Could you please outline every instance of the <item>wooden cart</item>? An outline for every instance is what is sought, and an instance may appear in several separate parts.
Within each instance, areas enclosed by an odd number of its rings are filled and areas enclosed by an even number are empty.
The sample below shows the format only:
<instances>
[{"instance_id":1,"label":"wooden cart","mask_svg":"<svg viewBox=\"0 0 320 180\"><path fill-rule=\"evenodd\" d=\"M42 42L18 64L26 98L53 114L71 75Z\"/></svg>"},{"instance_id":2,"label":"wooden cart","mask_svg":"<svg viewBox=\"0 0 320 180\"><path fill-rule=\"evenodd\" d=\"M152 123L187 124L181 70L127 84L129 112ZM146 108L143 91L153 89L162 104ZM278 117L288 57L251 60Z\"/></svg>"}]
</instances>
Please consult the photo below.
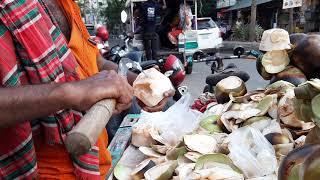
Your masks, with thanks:
<instances>
[{"instance_id":1,"label":"wooden cart","mask_svg":"<svg viewBox=\"0 0 320 180\"><path fill-rule=\"evenodd\" d=\"M130 157L134 154L139 152L139 150L131 145L130 144L132 131L132 127L139 119L140 115L138 114L128 114L124 119L122 123L116 133L108 148L111 154L112 158L112 165L106 178L107 180L111 180L113 179L113 175L114 169L119 162L120 160L130 162ZM139 160L139 158L135 157L132 158L135 160ZM142 159L145 157L141 157Z\"/></svg>"}]
</instances>

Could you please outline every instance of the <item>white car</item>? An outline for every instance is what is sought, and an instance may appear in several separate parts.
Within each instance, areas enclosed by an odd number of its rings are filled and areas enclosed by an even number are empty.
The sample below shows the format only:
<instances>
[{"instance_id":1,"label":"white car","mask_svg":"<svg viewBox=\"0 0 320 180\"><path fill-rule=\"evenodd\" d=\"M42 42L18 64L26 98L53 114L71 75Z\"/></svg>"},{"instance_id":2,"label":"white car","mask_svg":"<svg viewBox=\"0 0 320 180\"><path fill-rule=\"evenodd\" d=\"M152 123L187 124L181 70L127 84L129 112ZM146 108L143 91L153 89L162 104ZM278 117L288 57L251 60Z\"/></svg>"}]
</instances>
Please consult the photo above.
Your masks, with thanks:
<instances>
[{"instance_id":1,"label":"white car","mask_svg":"<svg viewBox=\"0 0 320 180\"><path fill-rule=\"evenodd\" d=\"M221 33L219 28L215 22L209 17L204 17L206 18L198 18L197 23L198 28L197 32L198 36L198 48L199 50L209 52L214 51L222 46L222 42L223 40L221 37Z\"/></svg>"}]
</instances>

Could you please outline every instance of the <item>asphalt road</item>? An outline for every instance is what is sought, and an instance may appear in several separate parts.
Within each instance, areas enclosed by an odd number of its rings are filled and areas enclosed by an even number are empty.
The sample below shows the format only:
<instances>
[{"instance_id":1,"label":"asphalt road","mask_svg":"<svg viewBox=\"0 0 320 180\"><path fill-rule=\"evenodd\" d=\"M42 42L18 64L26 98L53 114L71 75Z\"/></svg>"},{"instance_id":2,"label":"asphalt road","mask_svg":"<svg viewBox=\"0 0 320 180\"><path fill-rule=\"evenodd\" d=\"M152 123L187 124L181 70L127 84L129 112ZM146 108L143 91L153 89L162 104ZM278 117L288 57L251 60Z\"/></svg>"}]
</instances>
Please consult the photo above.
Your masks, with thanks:
<instances>
[{"instance_id":1,"label":"asphalt road","mask_svg":"<svg viewBox=\"0 0 320 180\"><path fill-rule=\"evenodd\" d=\"M205 85L205 80L207 76L211 73L210 66L206 65L203 61L202 63L195 63L193 67L193 71L191 75L187 75L186 79L184 80L183 85L186 85L193 98L197 98L202 92ZM224 60L224 65L226 66L230 63L234 63L240 70L245 71L249 73L250 77L249 81L246 84L248 91L253 90L260 88L264 88L268 83L268 81L263 80L256 70L256 67L255 60L249 59L251 60L245 59L233 59L231 60Z\"/></svg>"},{"instance_id":2,"label":"asphalt road","mask_svg":"<svg viewBox=\"0 0 320 180\"><path fill-rule=\"evenodd\" d=\"M189 91L193 97L193 98L197 98L202 92L205 85L205 80L207 76L211 73L210 66L206 65L204 61L200 63L195 63L193 67L193 71L191 75L187 75L187 76L182 85L184 85L188 86ZM246 59L235 59L231 60L224 60L224 65L226 66L230 63L234 63L240 70L245 71L249 73L250 77L249 81L246 84L248 90L254 90L258 88L264 88L268 83L267 81L263 80L259 74L258 73L256 69L255 61L251 59L250 60ZM109 41L110 47L111 47L118 44L122 46L123 42L121 39L110 39ZM229 54L221 54L222 56L227 55L231 55Z\"/></svg>"}]
</instances>

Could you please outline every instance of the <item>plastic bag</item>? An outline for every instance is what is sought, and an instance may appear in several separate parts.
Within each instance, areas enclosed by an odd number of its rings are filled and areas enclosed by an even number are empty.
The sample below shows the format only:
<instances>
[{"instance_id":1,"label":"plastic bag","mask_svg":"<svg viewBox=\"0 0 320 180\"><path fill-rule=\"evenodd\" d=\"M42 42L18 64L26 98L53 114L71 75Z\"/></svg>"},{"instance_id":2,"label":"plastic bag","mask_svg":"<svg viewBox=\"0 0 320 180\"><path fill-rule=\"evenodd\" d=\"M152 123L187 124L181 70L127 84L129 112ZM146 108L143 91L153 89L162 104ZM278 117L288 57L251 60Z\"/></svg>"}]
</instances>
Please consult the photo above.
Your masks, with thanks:
<instances>
[{"instance_id":1,"label":"plastic bag","mask_svg":"<svg viewBox=\"0 0 320 180\"><path fill-rule=\"evenodd\" d=\"M277 169L277 162L274 150L272 146L259 130L257 130L251 127L243 127L233 132L229 136L229 145L228 145L230 152L229 156L237 167L241 169L246 177L246 178L250 178L261 177L275 173Z\"/></svg>"},{"instance_id":2,"label":"plastic bag","mask_svg":"<svg viewBox=\"0 0 320 180\"><path fill-rule=\"evenodd\" d=\"M176 143L177 142L182 139L184 135L191 132L197 128L199 124L199 115L203 114L190 108L192 98L191 100L191 94L187 94L183 96L179 100L165 112L160 112L150 113L142 111L140 119L136 126L149 124L150 125L161 131L161 137L165 139L168 142L172 142L174 139Z\"/></svg>"}]
</instances>

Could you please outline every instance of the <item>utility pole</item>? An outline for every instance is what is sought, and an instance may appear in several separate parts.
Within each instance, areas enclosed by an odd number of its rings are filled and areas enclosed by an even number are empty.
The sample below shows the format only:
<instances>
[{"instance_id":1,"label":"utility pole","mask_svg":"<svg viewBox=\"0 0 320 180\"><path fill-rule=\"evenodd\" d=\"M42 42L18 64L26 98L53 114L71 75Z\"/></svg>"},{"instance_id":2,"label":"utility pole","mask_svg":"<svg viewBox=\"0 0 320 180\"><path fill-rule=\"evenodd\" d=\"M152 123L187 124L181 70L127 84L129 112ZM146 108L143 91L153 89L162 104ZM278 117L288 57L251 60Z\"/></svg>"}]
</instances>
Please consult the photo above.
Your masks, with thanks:
<instances>
[{"instance_id":1,"label":"utility pole","mask_svg":"<svg viewBox=\"0 0 320 180\"><path fill-rule=\"evenodd\" d=\"M289 32L290 34L294 32L294 19L293 21L294 8L290 8L289 11Z\"/></svg>"},{"instance_id":2,"label":"utility pole","mask_svg":"<svg viewBox=\"0 0 320 180\"><path fill-rule=\"evenodd\" d=\"M257 4L256 0L252 0L251 9L251 18L250 22L249 35L249 41L251 42L255 41L256 37L256 33L255 29L256 25L256 21L257 11L256 13L257 8Z\"/></svg>"}]
</instances>

